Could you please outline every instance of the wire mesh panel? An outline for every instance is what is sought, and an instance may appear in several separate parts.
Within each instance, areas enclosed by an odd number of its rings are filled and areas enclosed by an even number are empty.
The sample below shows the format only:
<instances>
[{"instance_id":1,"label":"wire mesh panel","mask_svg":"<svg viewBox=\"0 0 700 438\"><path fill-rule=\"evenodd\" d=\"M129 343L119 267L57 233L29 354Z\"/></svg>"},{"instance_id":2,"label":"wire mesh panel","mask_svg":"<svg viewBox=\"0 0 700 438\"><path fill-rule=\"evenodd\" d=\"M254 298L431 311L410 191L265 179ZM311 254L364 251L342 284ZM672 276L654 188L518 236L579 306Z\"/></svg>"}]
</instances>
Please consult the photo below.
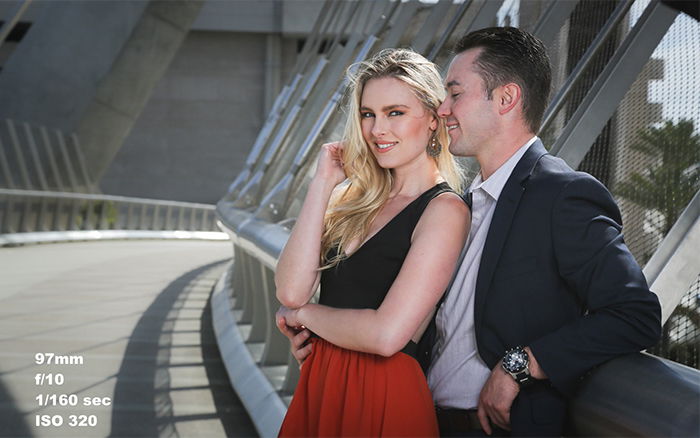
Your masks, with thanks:
<instances>
[{"instance_id":1,"label":"wire mesh panel","mask_svg":"<svg viewBox=\"0 0 700 438\"><path fill-rule=\"evenodd\" d=\"M694 368L700 368L700 274L694 283L671 315L663 328L663 337L661 343L649 350L650 353L681 363Z\"/></svg>"},{"instance_id":2,"label":"wire mesh panel","mask_svg":"<svg viewBox=\"0 0 700 438\"><path fill-rule=\"evenodd\" d=\"M700 187L700 137L697 132L700 121L700 88L697 84L700 43L700 24L686 16L680 15L622 101L618 109L596 141L595 145L586 156L579 169L591 173L611 188L621 207L627 244L641 265L645 264Z\"/></svg>"},{"instance_id":3,"label":"wire mesh panel","mask_svg":"<svg viewBox=\"0 0 700 438\"><path fill-rule=\"evenodd\" d=\"M626 243L640 264L645 265L700 187L700 86L696 80L700 75L700 24L681 13L659 45L582 162L578 169L592 174L609 187L618 201L622 212ZM665 327L663 340L655 353L698 368L698 285L697 281ZM572 106L580 92L574 91L568 106ZM636 12L634 7L629 15L632 21ZM607 50L603 50L598 56L603 59ZM585 80L578 87L585 87Z\"/></svg>"},{"instance_id":4,"label":"wire mesh panel","mask_svg":"<svg viewBox=\"0 0 700 438\"><path fill-rule=\"evenodd\" d=\"M617 0L601 0L592 2L580 1L564 25L549 52L554 66L553 79L553 90L555 94L573 71L580 65L584 67L572 85L564 103L558 109L550 121L543 126L540 135L546 147L551 146L560 135L564 127L574 114L601 73L608 63L633 24L635 16L631 10L600 43L592 57L583 57L589 50L604 26L611 18L619 4ZM611 132L615 129L611 124L615 122L611 119L589 153L593 157L603 157L608 155ZM600 172L599 178L606 184L608 176L606 172Z\"/></svg>"}]
</instances>

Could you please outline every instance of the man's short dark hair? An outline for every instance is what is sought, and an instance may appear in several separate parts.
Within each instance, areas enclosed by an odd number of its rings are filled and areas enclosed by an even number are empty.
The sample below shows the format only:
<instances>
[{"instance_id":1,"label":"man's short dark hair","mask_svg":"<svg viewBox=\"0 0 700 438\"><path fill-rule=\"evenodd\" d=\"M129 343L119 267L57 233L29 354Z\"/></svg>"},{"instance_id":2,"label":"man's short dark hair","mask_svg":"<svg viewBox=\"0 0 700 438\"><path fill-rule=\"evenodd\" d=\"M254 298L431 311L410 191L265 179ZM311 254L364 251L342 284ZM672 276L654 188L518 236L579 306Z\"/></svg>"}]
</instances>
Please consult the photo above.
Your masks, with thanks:
<instances>
[{"instance_id":1,"label":"man's short dark hair","mask_svg":"<svg viewBox=\"0 0 700 438\"><path fill-rule=\"evenodd\" d=\"M475 62L481 76L484 81L487 95L490 100L493 90L497 87L512 82L517 84L522 88L523 111L526 122L533 133L538 132L548 100L551 84L551 69L549 57L543 42L529 33L513 27L491 27L472 32L462 37L455 46L454 50L456 54L479 47L481 51Z\"/></svg>"}]
</instances>

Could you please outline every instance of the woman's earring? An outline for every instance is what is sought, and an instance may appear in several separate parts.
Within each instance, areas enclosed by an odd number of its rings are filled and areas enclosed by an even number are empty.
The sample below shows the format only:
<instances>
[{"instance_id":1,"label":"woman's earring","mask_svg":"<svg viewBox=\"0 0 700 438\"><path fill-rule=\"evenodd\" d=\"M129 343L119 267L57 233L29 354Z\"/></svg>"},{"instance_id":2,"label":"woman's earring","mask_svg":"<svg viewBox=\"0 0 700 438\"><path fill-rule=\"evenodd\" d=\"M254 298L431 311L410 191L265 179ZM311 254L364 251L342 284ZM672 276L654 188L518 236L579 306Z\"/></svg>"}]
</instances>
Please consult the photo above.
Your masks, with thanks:
<instances>
[{"instance_id":1,"label":"woman's earring","mask_svg":"<svg viewBox=\"0 0 700 438\"><path fill-rule=\"evenodd\" d=\"M439 156L441 152L442 148L441 144L438 142L436 134L433 134L426 149L429 156L435 158Z\"/></svg>"}]
</instances>

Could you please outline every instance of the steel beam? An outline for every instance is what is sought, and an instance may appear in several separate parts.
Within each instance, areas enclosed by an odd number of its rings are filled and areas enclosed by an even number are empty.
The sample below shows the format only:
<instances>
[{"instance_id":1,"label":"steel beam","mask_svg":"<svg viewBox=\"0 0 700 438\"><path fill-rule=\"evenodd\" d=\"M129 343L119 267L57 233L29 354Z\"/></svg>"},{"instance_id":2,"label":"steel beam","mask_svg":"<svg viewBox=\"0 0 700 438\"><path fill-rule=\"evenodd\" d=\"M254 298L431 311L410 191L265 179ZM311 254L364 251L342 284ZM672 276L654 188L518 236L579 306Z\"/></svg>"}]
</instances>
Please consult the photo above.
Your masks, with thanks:
<instances>
[{"instance_id":1,"label":"steel beam","mask_svg":"<svg viewBox=\"0 0 700 438\"><path fill-rule=\"evenodd\" d=\"M655 0L652 0L639 19L608 63L550 150L552 154L561 157L573 168L577 168L601 131L613 114L624 96L641 71L679 13Z\"/></svg>"}]
</instances>

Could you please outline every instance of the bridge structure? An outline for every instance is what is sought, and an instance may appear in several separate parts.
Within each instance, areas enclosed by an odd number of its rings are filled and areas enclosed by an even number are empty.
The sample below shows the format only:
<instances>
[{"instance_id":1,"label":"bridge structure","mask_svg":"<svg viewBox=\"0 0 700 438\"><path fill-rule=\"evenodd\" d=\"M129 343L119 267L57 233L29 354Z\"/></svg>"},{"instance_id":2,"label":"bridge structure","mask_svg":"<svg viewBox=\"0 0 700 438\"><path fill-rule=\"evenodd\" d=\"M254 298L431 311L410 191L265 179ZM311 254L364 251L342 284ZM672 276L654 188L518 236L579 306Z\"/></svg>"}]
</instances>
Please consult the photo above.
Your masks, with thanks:
<instances>
[{"instance_id":1,"label":"bridge structure","mask_svg":"<svg viewBox=\"0 0 700 438\"><path fill-rule=\"evenodd\" d=\"M650 351L618 358L594 370L584 381L571 409L571 434L585 436L696 436L700 430L700 258L696 249L700 246L700 91L692 69L698 64L700 26L696 19L656 0L563 1L531 0L346 1L318 1L320 11L284 87L274 101L241 171L216 205L103 195L87 169L78 134L47 130L43 125L7 120L0 127L0 230L1 302L0 421L11 436L275 436L300 375L287 341L275 328L276 301L273 278L277 260L297 216L321 143L339 138L342 128L346 68L385 47L411 47L446 69L452 44L465 32L496 24L516 25L537 34L547 45L555 67L553 96L539 134L550 151L577 169L593 174L611 189L622 209L626 241L662 304L665 340ZM660 85L679 78L691 83L679 94ZM463 161L472 176L477 172L474 161ZM66 383L48 385L60 373Z\"/></svg>"}]
</instances>

